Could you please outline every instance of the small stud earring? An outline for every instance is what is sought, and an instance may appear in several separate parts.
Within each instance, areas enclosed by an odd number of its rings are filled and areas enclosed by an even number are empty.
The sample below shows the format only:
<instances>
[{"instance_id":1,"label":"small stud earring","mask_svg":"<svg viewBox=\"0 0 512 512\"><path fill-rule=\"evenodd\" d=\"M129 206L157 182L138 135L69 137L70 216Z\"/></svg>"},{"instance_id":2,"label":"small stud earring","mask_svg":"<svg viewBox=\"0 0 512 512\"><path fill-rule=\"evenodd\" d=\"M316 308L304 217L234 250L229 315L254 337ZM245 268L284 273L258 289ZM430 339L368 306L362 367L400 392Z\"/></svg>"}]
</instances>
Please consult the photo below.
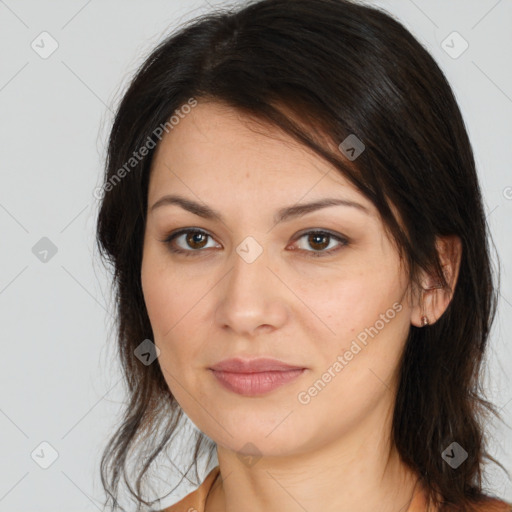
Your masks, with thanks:
<instances>
[{"instance_id":1,"label":"small stud earring","mask_svg":"<svg viewBox=\"0 0 512 512\"><path fill-rule=\"evenodd\" d=\"M432 286L428 288L423 288L423 293L436 289L443 288L442 283L437 283ZM424 313L421 317L421 327L422 327L430 325L428 318ZM422 305L422 312L424 312L424 302Z\"/></svg>"}]
</instances>

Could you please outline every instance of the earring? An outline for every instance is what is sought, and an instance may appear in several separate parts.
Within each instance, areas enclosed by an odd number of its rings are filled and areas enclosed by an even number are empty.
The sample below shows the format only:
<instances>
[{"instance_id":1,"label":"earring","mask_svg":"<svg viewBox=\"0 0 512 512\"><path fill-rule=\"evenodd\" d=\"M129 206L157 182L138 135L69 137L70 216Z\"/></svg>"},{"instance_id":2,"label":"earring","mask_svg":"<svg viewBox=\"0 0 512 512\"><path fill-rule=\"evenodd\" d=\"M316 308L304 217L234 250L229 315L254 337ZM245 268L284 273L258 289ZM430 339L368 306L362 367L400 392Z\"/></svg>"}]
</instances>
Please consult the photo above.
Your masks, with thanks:
<instances>
[{"instance_id":1,"label":"earring","mask_svg":"<svg viewBox=\"0 0 512 512\"><path fill-rule=\"evenodd\" d=\"M429 321L428 318L425 314L424 309L425 305L423 301L422 302L422 311L423 315L421 317L421 327L427 326L429 325ZM425 293L427 291L429 291L435 288L435 285L434 287L426 288L423 289L423 293Z\"/></svg>"},{"instance_id":2,"label":"earring","mask_svg":"<svg viewBox=\"0 0 512 512\"><path fill-rule=\"evenodd\" d=\"M427 288L422 288L422 294L426 292L431 291L436 289L440 289L444 288L443 283L439 281L435 283L431 286ZM421 315L421 327L424 327L430 325L428 318L425 314ZM424 308L423 295L422 296L422 312L424 313Z\"/></svg>"}]
</instances>

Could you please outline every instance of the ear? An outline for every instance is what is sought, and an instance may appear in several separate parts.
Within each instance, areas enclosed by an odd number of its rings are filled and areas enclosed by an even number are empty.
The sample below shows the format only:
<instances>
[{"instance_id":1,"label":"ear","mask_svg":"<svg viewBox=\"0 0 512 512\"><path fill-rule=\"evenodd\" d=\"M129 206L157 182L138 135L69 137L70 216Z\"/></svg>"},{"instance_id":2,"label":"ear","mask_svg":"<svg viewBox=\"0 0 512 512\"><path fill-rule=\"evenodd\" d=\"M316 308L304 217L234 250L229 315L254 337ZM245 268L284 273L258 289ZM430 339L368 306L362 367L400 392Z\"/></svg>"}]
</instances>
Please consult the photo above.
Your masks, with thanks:
<instances>
[{"instance_id":1,"label":"ear","mask_svg":"<svg viewBox=\"0 0 512 512\"><path fill-rule=\"evenodd\" d=\"M436 240L436 246L440 259L446 284L445 286L443 281L439 276L428 274L423 272L421 277L422 287L417 291L416 298L412 312L411 319L411 323L419 328L423 326L422 318L426 317L430 326L439 319L447 308L453 296L453 291L456 285L459 272L462 252L462 244L460 238L454 234L449 236L439 237Z\"/></svg>"}]
</instances>

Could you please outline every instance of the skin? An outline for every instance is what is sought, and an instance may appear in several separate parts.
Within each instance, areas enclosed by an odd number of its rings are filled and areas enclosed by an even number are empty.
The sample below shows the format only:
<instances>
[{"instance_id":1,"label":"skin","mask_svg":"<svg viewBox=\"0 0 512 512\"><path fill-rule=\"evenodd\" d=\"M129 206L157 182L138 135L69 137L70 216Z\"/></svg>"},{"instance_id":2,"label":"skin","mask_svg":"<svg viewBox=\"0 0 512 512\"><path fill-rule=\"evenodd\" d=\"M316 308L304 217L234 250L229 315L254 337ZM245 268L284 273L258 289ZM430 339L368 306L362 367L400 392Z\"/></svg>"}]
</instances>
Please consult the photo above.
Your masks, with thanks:
<instances>
[{"instance_id":1,"label":"skin","mask_svg":"<svg viewBox=\"0 0 512 512\"><path fill-rule=\"evenodd\" d=\"M197 427L216 442L221 476L207 498L206 511L361 512L371 510L389 512L406 511L418 478L404 466L389 439L399 359L411 324L420 326L422 313L433 323L446 309L451 295L442 289L419 294L412 286L375 207L333 167L274 127L259 125L234 109L217 103L200 102L161 141L154 157L148 190L148 210L141 273L143 291L163 374L174 397ZM218 361L232 357L273 357L308 369L292 382L262 396L242 396L223 388L208 368ZM298 400L349 348L358 335L375 324L385 316L384 325L338 372L331 370L331 380L306 404ZM348 206L331 206L276 224L272 220L277 209L329 197L343 198L361 204L367 211ZM223 222L205 219L174 204L151 209L166 194L176 194L207 205L223 214ZM460 257L456 240L440 239L439 250L449 282L455 283ZM189 257L171 252L164 239L172 232L185 228L199 228L211 236L187 240L186 234L174 239L173 246L193 254ZM247 236L254 237L263 252L250 264L235 251ZM316 239L303 232L325 229L348 239L346 246L332 237ZM333 248L340 250L321 257L312 255ZM433 283L431 276L423 275L425 287ZM391 309L396 313L391 320L385 313Z\"/></svg>"}]
</instances>

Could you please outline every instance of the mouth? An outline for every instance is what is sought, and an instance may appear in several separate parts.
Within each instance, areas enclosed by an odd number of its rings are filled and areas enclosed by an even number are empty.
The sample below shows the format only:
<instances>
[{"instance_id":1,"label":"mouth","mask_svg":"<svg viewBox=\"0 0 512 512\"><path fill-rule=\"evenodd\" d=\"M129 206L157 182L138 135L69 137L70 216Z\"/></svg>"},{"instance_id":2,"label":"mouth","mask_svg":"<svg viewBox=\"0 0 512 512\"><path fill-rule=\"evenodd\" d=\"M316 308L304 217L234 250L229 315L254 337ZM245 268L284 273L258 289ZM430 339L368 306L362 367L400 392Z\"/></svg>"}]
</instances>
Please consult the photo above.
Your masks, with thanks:
<instances>
[{"instance_id":1,"label":"mouth","mask_svg":"<svg viewBox=\"0 0 512 512\"><path fill-rule=\"evenodd\" d=\"M285 371L291 370L304 369L302 366L288 364L283 361L277 359L265 357L245 359L238 357L227 359L218 362L209 368L216 371L222 371L236 373L251 373L262 372Z\"/></svg>"},{"instance_id":2,"label":"mouth","mask_svg":"<svg viewBox=\"0 0 512 512\"><path fill-rule=\"evenodd\" d=\"M275 390L286 384L291 382L296 379L307 370L304 368L291 368L293 369L252 372L234 372L210 369L220 384L230 391L245 396L250 396L261 395Z\"/></svg>"},{"instance_id":3,"label":"mouth","mask_svg":"<svg viewBox=\"0 0 512 512\"><path fill-rule=\"evenodd\" d=\"M266 357L247 359L239 357L222 360L209 368L216 379L225 389L238 394L246 396L262 395L275 390L295 380L307 370L305 367L289 364L277 359Z\"/></svg>"}]
</instances>

